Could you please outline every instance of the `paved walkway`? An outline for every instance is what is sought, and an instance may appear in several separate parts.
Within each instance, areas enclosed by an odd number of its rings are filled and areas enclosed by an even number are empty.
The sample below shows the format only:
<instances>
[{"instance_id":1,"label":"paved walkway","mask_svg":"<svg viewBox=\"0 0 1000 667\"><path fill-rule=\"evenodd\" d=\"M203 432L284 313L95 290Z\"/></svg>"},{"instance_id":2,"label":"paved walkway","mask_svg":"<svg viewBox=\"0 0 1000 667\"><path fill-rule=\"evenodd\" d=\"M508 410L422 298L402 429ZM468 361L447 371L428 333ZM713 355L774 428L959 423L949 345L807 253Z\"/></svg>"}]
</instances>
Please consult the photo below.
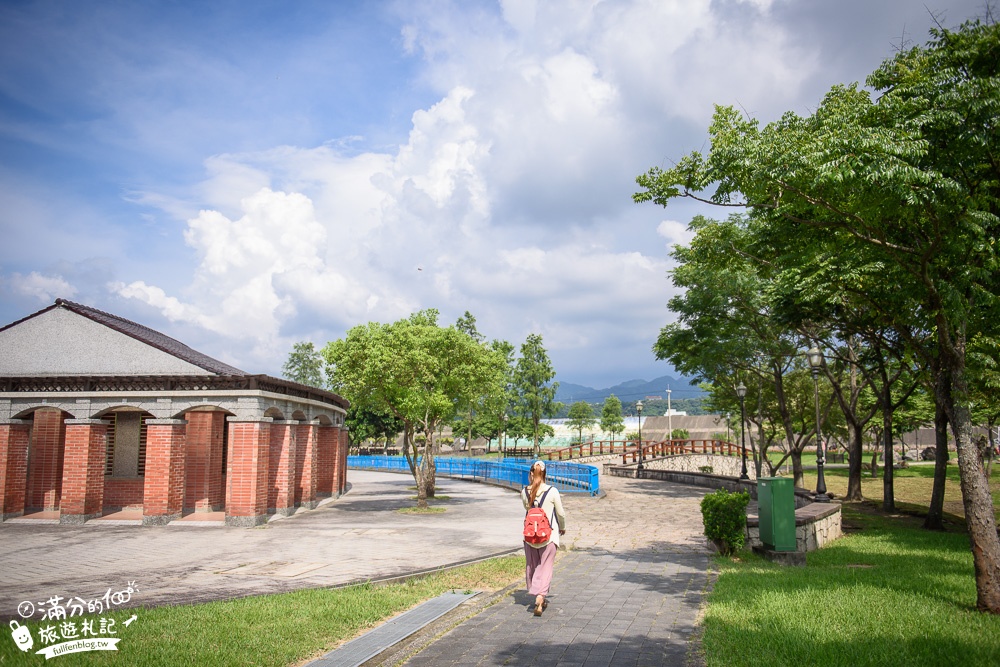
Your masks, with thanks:
<instances>
[{"instance_id":1,"label":"paved walkway","mask_svg":"<svg viewBox=\"0 0 1000 667\"><path fill-rule=\"evenodd\" d=\"M702 532L699 503L706 490L654 481L601 477L601 486L608 494L601 499L564 496L568 516L567 551L559 551L549 607L540 619L530 612L533 600L522 587L431 643L405 663L412 666L541 665L562 667L697 665L701 662L693 639L698 613L710 581L709 568L711 553Z\"/></svg>"},{"instance_id":2,"label":"paved walkway","mask_svg":"<svg viewBox=\"0 0 1000 667\"><path fill-rule=\"evenodd\" d=\"M404 515L395 510L412 505L412 479L408 475L351 471L352 490L336 501L256 529L175 525L148 527L89 524L82 526L0 524L0 618L15 618L20 601L43 601L54 595L93 599L136 582L131 604L148 606L206 601L396 576L518 549L524 508L509 490L465 481L442 479L442 495L450 496L447 513L435 515ZM699 664L691 642L704 591L708 588L710 551L702 534L698 503L705 490L653 481L602 477L603 498L564 495L569 524L563 550L558 555L550 605L541 619L530 614L531 600L521 587L428 645L429 637L413 644L427 647L410 658L409 665L674 665Z\"/></svg>"},{"instance_id":3,"label":"paved walkway","mask_svg":"<svg viewBox=\"0 0 1000 667\"><path fill-rule=\"evenodd\" d=\"M109 587L118 592L135 580L138 591L131 601L138 605L178 604L231 598L390 577L510 551L517 546L510 537L520 535L524 510L508 489L442 478L440 494L449 496L446 513L425 515L401 514L397 509L413 505L412 477L400 474L350 471L352 489L338 500L255 529L193 526L180 523L163 526L117 526L91 522L82 526L0 523L0 618L17 618L18 603L27 600L37 603L54 595L91 599L102 596Z\"/></svg>"}]
</instances>

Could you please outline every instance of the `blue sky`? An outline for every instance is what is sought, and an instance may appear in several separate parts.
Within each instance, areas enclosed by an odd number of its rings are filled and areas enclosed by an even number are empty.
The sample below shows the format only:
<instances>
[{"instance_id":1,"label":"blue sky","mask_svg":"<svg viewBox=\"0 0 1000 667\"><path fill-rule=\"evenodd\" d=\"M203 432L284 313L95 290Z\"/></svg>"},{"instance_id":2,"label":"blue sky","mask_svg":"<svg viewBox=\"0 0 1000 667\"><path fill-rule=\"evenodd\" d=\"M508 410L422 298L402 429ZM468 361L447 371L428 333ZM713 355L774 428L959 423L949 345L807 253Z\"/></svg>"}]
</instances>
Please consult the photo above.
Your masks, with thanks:
<instances>
[{"instance_id":1,"label":"blue sky","mask_svg":"<svg viewBox=\"0 0 1000 667\"><path fill-rule=\"evenodd\" d=\"M923 43L934 20L924 3L901 0L819 2L785 0L572 0L480 2L34 2L2 0L0 9L0 324L16 320L63 297L134 319L247 371L277 374L294 341L326 343L360 322L396 320L419 308L438 308L445 323L470 310L486 336L521 343L529 333L541 333L561 380L597 387L673 373L650 352L659 329L670 320L669 246L687 240L686 224L695 213L722 214L682 203L665 210L631 203L635 175L705 146L713 104L735 104L765 122L787 110L808 113L832 84L861 80L902 42ZM946 27L983 13L982 0L930 0L925 4Z\"/></svg>"}]
</instances>

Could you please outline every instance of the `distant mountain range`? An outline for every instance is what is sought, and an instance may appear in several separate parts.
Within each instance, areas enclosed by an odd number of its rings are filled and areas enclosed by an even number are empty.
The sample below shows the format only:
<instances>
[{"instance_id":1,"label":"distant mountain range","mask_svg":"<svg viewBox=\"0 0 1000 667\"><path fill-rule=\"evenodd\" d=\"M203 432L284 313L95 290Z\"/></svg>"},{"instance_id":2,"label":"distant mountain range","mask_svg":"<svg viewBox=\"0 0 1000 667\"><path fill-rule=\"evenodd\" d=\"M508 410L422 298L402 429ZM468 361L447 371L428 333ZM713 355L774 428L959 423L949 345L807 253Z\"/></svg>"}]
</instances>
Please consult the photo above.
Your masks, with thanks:
<instances>
[{"instance_id":1,"label":"distant mountain range","mask_svg":"<svg viewBox=\"0 0 1000 667\"><path fill-rule=\"evenodd\" d=\"M624 402L632 401L650 396L659 396L665 399L668 385L673 391L672 397L676 399L683 398L695 398L705 394L700 389L689 384L688 379L678 379L668 376L662 376L651 381L641 380L630 380L605 389L596 389L572 383L560 383L556 395L556 400L563 403L568 404L578 401L586 401L592 403L604 401L609 395L613 394Z\"/></svg>"}]
</instances>

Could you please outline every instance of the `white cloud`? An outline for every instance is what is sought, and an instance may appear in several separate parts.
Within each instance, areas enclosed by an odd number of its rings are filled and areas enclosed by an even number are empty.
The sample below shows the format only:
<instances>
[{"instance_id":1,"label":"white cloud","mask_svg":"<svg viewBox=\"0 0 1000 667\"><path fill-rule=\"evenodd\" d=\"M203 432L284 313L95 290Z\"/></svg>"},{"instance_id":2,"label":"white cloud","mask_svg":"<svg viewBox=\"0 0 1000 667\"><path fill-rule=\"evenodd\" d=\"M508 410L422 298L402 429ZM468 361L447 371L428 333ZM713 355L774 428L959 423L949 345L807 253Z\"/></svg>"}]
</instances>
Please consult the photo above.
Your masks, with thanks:
<instances>
[{"instance_id":1,"label":"white cloud","mask_svg":"<svg viewBox=\"0 0 1000 667\"><path fill-rule=\"evenodd\" d=\"M77 292L76 288L67 282L61 275L43 275L35 270L25 275L15 272L4 278L0 278L0 284L4 284L7 289L16 296L28 297L42 303L48 303L57 298L72 298Z\"/></svg>"},{"instance_id":2,"label":"white cloud","mask_svg":"<svg viewBox=\"0 0 1000 667\"><path fill-rule=\"evenodd\" d=\"M275 370L292 342L306 334L336 338L353 323L399 318L420 307L438 307L446 318L470 309L486 334L519 342L532 330L543 334L555 357L574 358L574 381L589 373L582 350L592 349L591 365L622 380L651 364L650 346L669 315L664 305L671 295L666 245L691 242L686 225L647 205L640 214L630 200L636 173L700 145L714 103L740 103L758 115L784 109L819 67L816 55L794 42L794 26L774 20L771 0L638 0L627 2L503 0L496 11L481 5L400 3L402 48L422 61L419 82L438 92L435 100L411 112L409 132L397 147L375 147L351 137L363 152L351 152L336 137L357 134L353 127L317 146L282 146L217 154L205 160L206 177L185 199L199 201L200 212L187 215L184 239L198 263L184 288L165 289L152 279L117 286L118 294L155 306L171 319L192 323L240 343L257 364Z\"/></svg>"},{"instance_id":3,"label":"white cloud","mask_svg":"<svg viewBox=\"0 0 1000 667\"><path fill-rule=\"evenodd\" d=\"M687 224L672 220L667 219L660 222L657 228L657 233L667 241L667 246L672 249L674 245L688 246L695 237L695 233L689 229Z\"/></svg>"}]
</instances>

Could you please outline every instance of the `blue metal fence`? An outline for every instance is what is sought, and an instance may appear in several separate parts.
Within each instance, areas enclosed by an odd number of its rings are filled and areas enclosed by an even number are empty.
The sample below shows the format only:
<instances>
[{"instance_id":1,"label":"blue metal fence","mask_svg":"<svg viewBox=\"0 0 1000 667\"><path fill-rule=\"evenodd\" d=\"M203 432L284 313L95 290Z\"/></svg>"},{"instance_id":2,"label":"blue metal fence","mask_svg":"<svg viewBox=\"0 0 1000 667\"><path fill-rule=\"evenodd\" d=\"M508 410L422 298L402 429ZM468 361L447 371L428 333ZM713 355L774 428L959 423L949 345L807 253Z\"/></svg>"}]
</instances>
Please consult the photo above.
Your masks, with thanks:
<instances>
[{"instance_id":1,"label":"blue metal fence","mask_svg":"<svg viewBox=\"0 0 1000 667\"><path fill-rule=\"evenodd\" d=\"M520 488L527 485L531 460L507 458L501 461L492 461L464 458L439 457L435 459L437 474L450 477L475 479L513 488ZM546 480L563 493L585 493L596 496L599 492L599 480L598 469L594 466L564 462L546 462ZM404 456L348 456L348 468L410 473Z\"/></svg>"}]
</instances>

